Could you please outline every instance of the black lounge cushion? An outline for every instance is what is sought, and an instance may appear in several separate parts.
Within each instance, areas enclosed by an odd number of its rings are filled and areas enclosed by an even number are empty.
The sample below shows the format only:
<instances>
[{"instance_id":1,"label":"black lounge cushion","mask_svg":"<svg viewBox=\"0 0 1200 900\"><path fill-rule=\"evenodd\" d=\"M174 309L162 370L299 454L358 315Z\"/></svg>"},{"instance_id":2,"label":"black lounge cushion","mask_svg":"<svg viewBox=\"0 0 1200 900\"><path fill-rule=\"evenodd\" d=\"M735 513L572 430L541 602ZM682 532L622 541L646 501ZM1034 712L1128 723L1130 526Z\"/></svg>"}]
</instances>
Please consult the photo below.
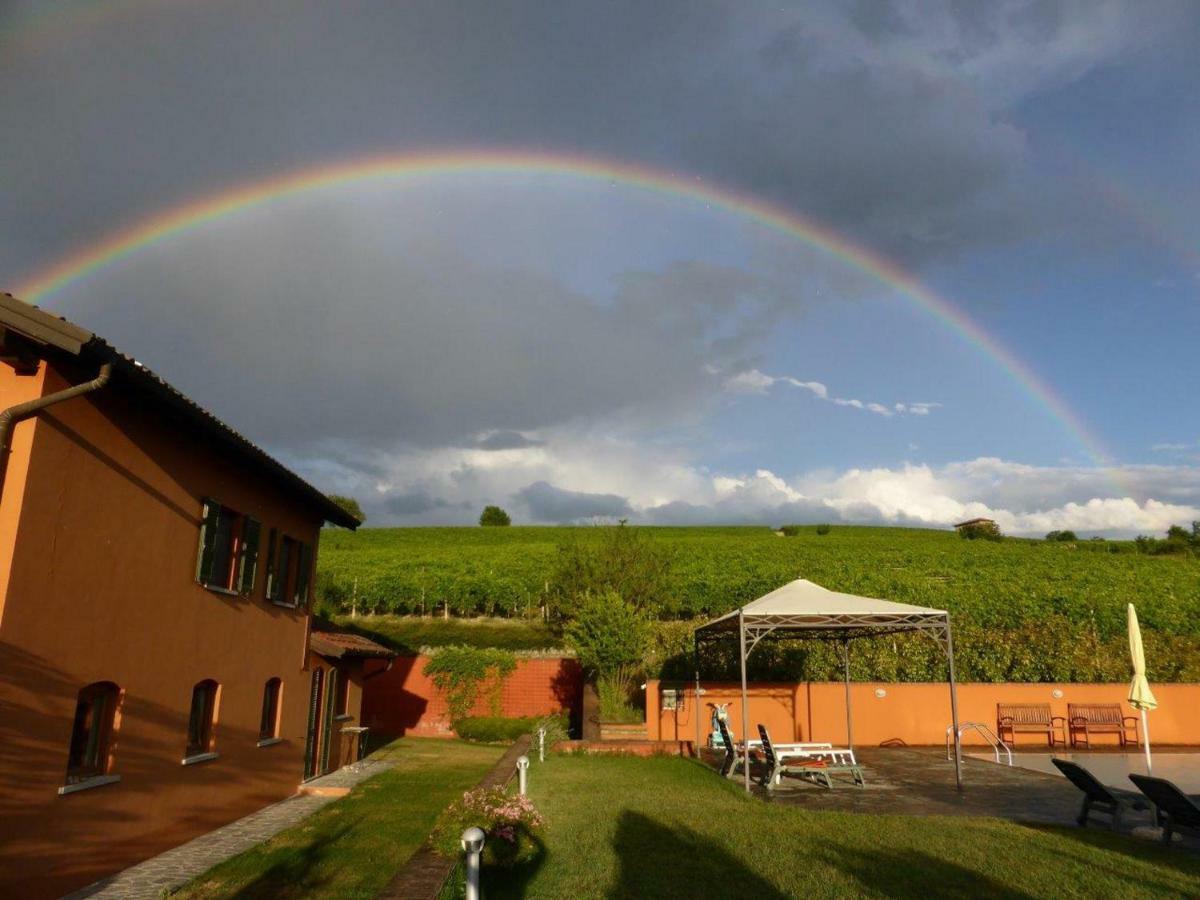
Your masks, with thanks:
<instances>
[{"instance_id":1,"label":"black lounge cushion","mask_svg":"<svg viewBox=\"0 0 1200 900\"><path fill-rule=\"evenodd\" d=\"M1161 778L1130 773L1129 778L1160 812L1169 818L1169 825L1200 829L1200 806L1172 782Z\"/></svg>"},{"instance_id":2,"label":"black lounge cushion","mask_svg":"<svg viewBox=\"0 0 1200 900\"><path fill-rule=\"evenodd\" d=\"M1119 799L1089 771L1075 763L1061 759L1053 758L1052 762L1063 774L1067 778L1092 801L1115 805Z\"/></svg>"}]
</instances>

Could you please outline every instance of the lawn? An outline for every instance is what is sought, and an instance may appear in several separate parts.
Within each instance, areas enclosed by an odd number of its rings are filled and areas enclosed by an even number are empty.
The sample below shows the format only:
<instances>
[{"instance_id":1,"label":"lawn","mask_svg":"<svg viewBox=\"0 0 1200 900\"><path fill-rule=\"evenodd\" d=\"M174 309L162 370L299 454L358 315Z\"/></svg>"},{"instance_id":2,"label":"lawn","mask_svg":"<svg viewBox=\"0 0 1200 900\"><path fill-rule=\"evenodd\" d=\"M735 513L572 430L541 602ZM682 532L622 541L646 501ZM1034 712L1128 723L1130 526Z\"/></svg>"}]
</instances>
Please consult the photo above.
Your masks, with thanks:
<instances>
[{"instance_id":1,"label":"lawn","mask_svg":"<svg viewBox=\"0 0 1200 900\"><path fill-rule=\"evenodd\" d=\"M801 896L1109 897L1126 896L1195 896L1200 894L1200 857L1096 830L1029 827L994 819L937 817L917 818L813 812L745 797L739 789L693 761L671 758L554 756L531 770L530 794L547 819L544 854L536 861L519 870L484 870L484 888L488 897L745 897L760 900Z\"/></svg>"},{"instance_id":2,"label":"lawn","mask_svg":"<svg viewBox=\"0 0 1200 900\"><path fill-rule=\"evenodd\" d=\"M185 898L362 897L373 897L425 840L440 812L462 792L474 786L502 755L505 748L440 739L403 738L375 753L399 760L396 767L358 785L349 795L324 807L302 823L259 846L219 864L190 883L177 896Z\"/></svg>"}]
</instances>

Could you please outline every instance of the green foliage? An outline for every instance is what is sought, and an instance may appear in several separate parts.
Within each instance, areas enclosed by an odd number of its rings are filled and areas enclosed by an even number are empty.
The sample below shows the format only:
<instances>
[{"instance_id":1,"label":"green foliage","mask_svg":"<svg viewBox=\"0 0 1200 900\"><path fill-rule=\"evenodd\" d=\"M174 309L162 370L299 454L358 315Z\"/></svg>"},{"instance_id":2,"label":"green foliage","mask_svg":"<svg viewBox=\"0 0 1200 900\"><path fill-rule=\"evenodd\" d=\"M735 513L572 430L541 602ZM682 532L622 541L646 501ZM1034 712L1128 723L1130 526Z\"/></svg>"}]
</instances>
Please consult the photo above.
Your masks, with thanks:
<instances>
[{"instance_id":1,"label":"green foliage","mask_svg":"<svg viewBox=\"0 0 1200 900\"><path fill-rule=\"evenodd\" d=\"M1192 556L1200 553L1200 521L1191 522L1191 531L1179 525L1173 525L1168 528L1165 540L1159 540L1142 535L1136 538L1135 545L1138 551L1151 555L1183 555Z\"/></svg>"},{"instance_id":2,"label":"green foliage","mask_svg":"<svg viewBox=\"0 0 1200 900\"><path fill-rule=\"evenodd\" d=\"M622 524L581 530L560 545L556 567L550 583L561 610L577 604L582 598L610 591L618 594L639 610L660 609L670 592L671 556L665 547L651 537L649 531Z\"/></svg>"},{"instance_id":3,"label":"green foliage","mask_svg":"<svg viewBox=\"0 0 1200 900\"><path fill-rule=\"evenodd\" d=\"M540 849L544 820L528 797L508 795L502 788L480 788L466 793L442 813L430 837L431 845L442 855L458 859L462 854L461 835L469 827L481 827L486 835L482 859L486 865L509 867L532 858Z\"/></svg>"},{"instance_id":4,"label":"green foliage","mask_svg":"<svg viewBox=\"0 0 1200 900\"><path fill-rule=\"evenodd\" d=\"M566 713L541 717L530 732L534 737L534 749L536 750L537 733L539 729L545 729L545 746L548 751L554 744L570 739L570 727L569 718Z\"/></svg>"},{"instance_id":5,"label":"green foliage","mask_svg":"<svg viewBox=\"0 0 1200 900\"><path fill-rule=\"evenodd\" d=\"M1046 534L1045 540L1052 542L1076 542L1078 539L1075 533L1071 530L1053 530Z\"/></svg>"},{"instance_id":6,"label":"green foliage","mask_svg":"<svg viewBox=\"0 0 1200 900\"><path fill-rule=\"evenodd\" d=\"M639 610L613 590L606 590L598 595L586 597L564 630L564 635L568 643L575 651L584 670L592 675L609 676L642 663L648 646L649 633L647 620Z\"/></svg>"},{"instance_id":7,"label":"green foliage","mask_svg":"<svg viewBox=\"0 0 1200 900\"><path fill-rule=\"evenodd\" d=\"M479 520L479 525L493 527L498 526L502 527L511 525L511 517L501 508L494 505L487 505L481 513Z\"/></svg>"},{"instance_id":8,"label":"green foliage","mask_svg":"<svg viewBox=\"0 0 1200 900\"><path fill-rule=\"evenodd\" d=\"M461 739L481 743L511 743L523 735L531 733L541 720L536 717L469 716L454 721L454 730Z\"/></svg>"},{"instance_id":9,"label":"green foliage","mask_svg":"<svg viewBox=\"0 0 1200 900\"><path fill-rule=\"evenodd\" d=\"M831 531L831 526L828 524L818 524L815 530L817 535L823 536L828 535Z\"/></svg>"},{"instance_id":10,"label":"green foliage","mask_svg":"<svg viewBox=\"0 0 1200 900\"><path fill-rule=\"evenodd\" d=\"M417 654L423 649L458 645L484 648L489 647L518 651L563 650L565 646L561 635L542 622L502 618L480 619L449 619L386 615L374 615L353 617L342 615L334 618L337 624L377 641L400 653Z\"/></svg>"},{"instance_id":11,"label":"green foliage","mask_svg":"<svg viewBox=\"0 0 1200 900\"><path fill-rule=\"evenodd\" d=\"M597 677L596 686L599 702L599 717L602 722L630 723L639 723L644 721L644 711L636 706L632 701L634 678L633 670L628 667L622 667Z\"/></svg>"},{"instance_id":12,"label":"green foliage","mask_svg":"<svg viewBox=\"0 0 1200 900\"><path fill-rule=\"evenodd\" d=\"M516 658L510 651L494 648L480 648L464 646L452 646L440 649L426 662L425 671L437 688L445 694L452 722L467 717L472 710L482 690L486 690L485 695L494 716L500 716L500 692L504 681L516 668Z\"/></svg>"},{"instance_id":13,"label":"green foliage","mask_svg":"<svg viewBox=\"0 0 1200 900\"><path fill-rule=\"evenodd\" d=\"M331 494L327 496L331 501L356 518L361 522L365 522L367 518L362 509L358 501L354 498L341 495Z\"/></svg>"},{"instance_id":14,"label":"green foliage","mask_svg":"<svg viewBox=\"0 0 1200 900\"><path fill-rule=\"evenodd\" d=\"M960 526L956 529L960 538L967 540L977 540L1000 541L1003 537L1001 530L997 524L989 520L985 520Z\"/></svg>"}]
</instances>

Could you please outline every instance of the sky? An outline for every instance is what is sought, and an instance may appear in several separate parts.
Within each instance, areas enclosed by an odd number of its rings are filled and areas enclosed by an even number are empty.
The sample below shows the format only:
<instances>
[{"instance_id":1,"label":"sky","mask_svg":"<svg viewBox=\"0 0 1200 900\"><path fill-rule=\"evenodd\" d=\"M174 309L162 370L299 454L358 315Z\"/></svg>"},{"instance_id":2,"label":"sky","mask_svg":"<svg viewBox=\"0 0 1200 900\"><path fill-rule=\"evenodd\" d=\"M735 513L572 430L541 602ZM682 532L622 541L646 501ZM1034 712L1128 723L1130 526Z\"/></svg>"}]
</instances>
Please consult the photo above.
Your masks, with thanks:
<instances>
[{"instance_id":1,"label":"sky","mask_svg":"<svg viewBox=\"0 0 1200 900\"><path fill-rule=\"evenodd\" d=\"M966 517L993 516L1008 533L1131 536L1200 518L1200 184L1200 6L1190 2L783 3L231 2L225 0L2 1L0 20L0 287L97 331L324 489L357 497L374 525L469 524L489 502L532 524L624 519L651 524L831 522L945 527ZM254 198L190 217L173 212L224 195ZM107 243L122 250L102 265L71 264ZM291 178L289 192L253 188ZM119 243L140 229L156 239Z\"/></svg>"}]
</instances>

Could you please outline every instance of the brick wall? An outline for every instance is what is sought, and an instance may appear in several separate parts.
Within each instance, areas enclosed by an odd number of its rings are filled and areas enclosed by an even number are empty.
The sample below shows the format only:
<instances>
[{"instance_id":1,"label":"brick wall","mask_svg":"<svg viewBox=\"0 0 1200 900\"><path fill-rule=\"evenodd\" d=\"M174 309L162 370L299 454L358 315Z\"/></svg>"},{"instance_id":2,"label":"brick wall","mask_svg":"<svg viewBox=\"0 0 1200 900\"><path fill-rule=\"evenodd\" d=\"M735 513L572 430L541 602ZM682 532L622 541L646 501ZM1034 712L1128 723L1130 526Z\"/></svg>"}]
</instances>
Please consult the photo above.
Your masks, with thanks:
<instances>
[{"instance_id":1,"label":"brick wall","mask_svg":"<svg viewBox=\"0 0 1200 900\"><path fill-rule=\"evenodd\" d=\"M426 656L401 656L395 660L390 671L370 677L363 684L362 721L376 732L390 735L453 736L445 699L425 673ZM582 673L576 660L567 658L519 659L515 671L505 680L501 694L501 714L510 717L536 716L568 710L574 723L581 716L582 694ZM489 703L481 697L472 713L476 715L491 715Z\"/></svg>"}]
</instances>

